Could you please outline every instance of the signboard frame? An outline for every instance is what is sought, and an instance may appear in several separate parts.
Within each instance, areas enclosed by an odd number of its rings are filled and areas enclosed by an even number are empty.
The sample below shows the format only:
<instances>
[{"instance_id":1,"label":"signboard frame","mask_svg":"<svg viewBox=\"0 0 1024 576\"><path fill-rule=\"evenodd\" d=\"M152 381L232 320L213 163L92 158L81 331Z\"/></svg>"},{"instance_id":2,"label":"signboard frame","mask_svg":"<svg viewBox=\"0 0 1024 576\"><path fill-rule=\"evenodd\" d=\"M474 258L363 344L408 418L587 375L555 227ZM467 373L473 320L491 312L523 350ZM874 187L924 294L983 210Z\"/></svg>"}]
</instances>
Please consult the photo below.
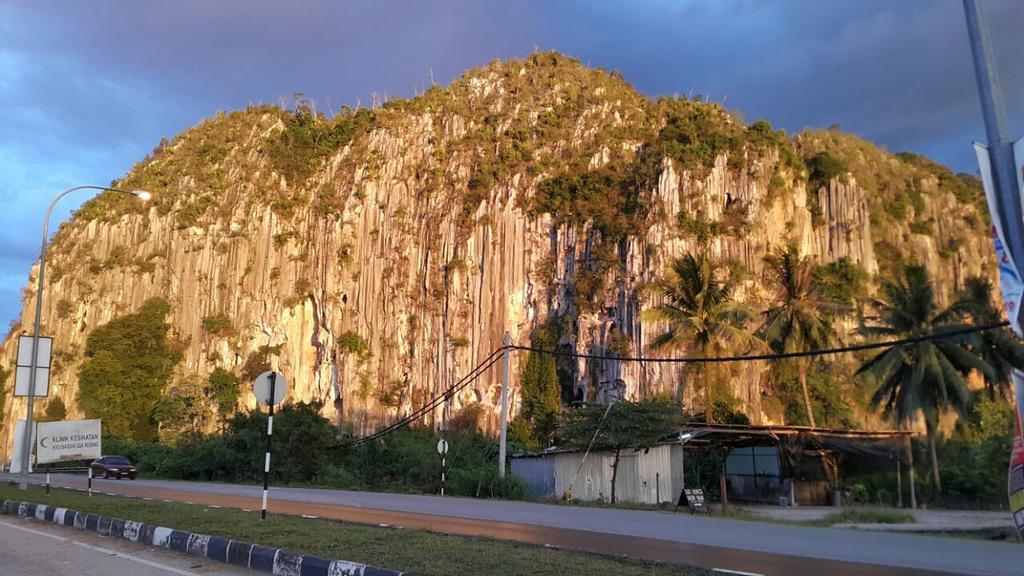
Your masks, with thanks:
<instances>
[{"instance_id":1,"label":"signboard frame","mask_svg":"<svg viewBox=\"0 0 1024 576\"><path fill-rule=\"evenodd\" d=\"M31 363L32 335L20 335L18 343L14 397L25 397L29 396L31 372ZM34 397L48 397L49 379L52 356L53 337L39 336L39 348L37 352L37 375Z\"/></svg>"},{"instance_id":2,"label":"signboard frame","mask_svg":"<svg viewBox=\"0 0 1024 576\"><path fill-rule=\"evenodd\" d=\"M49 422L41 422L36 425L35 443L36 449L36 464L42 464L69 461L98 459L102 456L102 424L100 419L89 419L85 420L69 420Z\"/></svg>"}]
</instances>

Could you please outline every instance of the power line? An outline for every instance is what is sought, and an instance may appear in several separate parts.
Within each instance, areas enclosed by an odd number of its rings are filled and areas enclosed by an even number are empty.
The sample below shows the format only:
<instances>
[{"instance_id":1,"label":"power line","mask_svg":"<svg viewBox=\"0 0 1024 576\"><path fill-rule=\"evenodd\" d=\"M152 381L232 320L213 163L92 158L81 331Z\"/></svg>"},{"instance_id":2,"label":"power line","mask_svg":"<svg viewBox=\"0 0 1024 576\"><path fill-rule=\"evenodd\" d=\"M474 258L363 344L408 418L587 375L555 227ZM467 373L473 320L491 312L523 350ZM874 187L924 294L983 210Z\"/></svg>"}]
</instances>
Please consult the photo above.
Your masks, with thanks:
<instances>
[{"instance_id":1,"label":"power line","mask_svg":"<svg viewBox=\"0 0 1024 576\"><path fill-rule=\"evenodd\" d=\"M724 363L745 361L772 360L830 355L913 344L952 338L974 333L1002 328L1009 325L1008 320L999 323L980 326L971 326L908 338L834 348L782 353L776 353L715 357L694 357L672 358L614 356L571 352L563 352L527 346L513 345L509 347L515 350L528 351L560 357L567 357L597 360L611 360L629 362L668 363Z\"/></svg>"},{"instance_id":2,"label":"power line","mask_svg":"<svg viewBox=\"0 0 1024 576\"><path fill-rule=\"evenodd\" d=\"M422 417L453 396L471 383L480 375L496 363L505 349L504 345L496 349L465 376L440 395L434 398L422 407L407 416L372 434L352 441L331 447L333 449L343 449L357 446L389 434L414 422Z\"/></svg>"},{"instance_id":3,"label":"power line","mask_svg":"<svg viewBox=\"0 0 1024 576\"><path fill-rule=\"evenodd\" d=\"M719 363L766 360L777 360L838 354L907 345L953 338L979 332L1003 328L1009 325L1008 320L1003 322L979 326L969 326L915 337L834 348L774 354L763 354L716 357L656 358L612 356L559 351L518 345L503 346L496 349L461 379L441 394L435 397L422 407L405 417L370 435L331 447L331 449L343 449L357 446L385 436L418 420L467 386L497 362L504 349L533 352L560 357L582 358L592 360L610 360L632 362L667 363Z\"/></svg>"}]
</instances>

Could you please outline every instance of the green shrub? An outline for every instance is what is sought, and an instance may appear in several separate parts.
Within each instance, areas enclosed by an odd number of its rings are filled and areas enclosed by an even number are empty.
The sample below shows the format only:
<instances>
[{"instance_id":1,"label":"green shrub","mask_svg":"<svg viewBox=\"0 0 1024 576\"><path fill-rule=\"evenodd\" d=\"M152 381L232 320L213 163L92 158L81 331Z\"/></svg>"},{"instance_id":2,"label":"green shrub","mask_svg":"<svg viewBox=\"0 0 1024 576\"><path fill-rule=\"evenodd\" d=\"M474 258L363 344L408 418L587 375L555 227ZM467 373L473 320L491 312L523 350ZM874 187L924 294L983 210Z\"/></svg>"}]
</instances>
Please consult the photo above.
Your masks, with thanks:
<instances>
[{"instance_id":1,"label":"green shrub","mask_svg":"<svg viewBox=\"0 0 1024 576\"><path fill-rule=\"evenodd\" d=\"M816 192L820 188L827 185L832 179L838 178L844 182L847 173L849 172L849 166L846 161L835 156L827 152L819 152L807 160L806 163L809 173L808 182L809 180L808 193Z\"/></svg>"},{"instance_id":2,"label":"green shrub","mask_svg":"<svg viewBox=\"0 0 1024 576\"><path fill-rule=\"evenodd\" d=\"M324 159L335 153L348 144L357 136L372 129L376 119L376 114L373 110L361 109L355 112L346 111L333 119L328 119L314 112L308 102L300 101L296 110L285 118L285 128L272 140L266 144L264 150L275 170L284 175L290 183L301 184L321 165Z\"/></svg>"},{"instance_id":3,"label":"green shrub","mask_svg":"<svg viewBox=\"0 0 1024 576\"><path fill-rule=\"evenodd\" d=\"M231 321L226 315L220 314L211 316L207 316L202 319L202 326L205 331L218 336L224 337L233 335L235 331Z\"/></svg>"},{"instance_id":4,"label":"green shrub","mask_svg":"<svg viewBox=\"0 0 1024 576\"><path fill-rule=\"evenodd\" d=\"M365 339L354 331L348 330L339 335L337 342L338 349L342 352L356 355L359 359L367 359L370 355L370 350L369 345Z\"/></svg>"}]
</instances>

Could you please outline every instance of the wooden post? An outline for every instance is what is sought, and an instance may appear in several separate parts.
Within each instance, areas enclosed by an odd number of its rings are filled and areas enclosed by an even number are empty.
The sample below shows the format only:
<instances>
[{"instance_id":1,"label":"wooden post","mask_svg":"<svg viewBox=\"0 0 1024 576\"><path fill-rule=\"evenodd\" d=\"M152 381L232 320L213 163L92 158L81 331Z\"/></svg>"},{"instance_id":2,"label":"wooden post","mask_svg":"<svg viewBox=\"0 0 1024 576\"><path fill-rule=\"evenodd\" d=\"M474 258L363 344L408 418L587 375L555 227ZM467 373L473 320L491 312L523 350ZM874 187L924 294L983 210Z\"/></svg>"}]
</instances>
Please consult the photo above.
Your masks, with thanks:
<instances>
[{"instance_id":1,"label":"wooden post","mask_svg":"<svg viewBox=\"0 0 1024 576\"><path fill-rule=\"evenodd\" d=\"M897 467L897 490L898 500L897 507L902 509L903 505L902 485L901 462L897 457L896 461Z\"/></svg>"},{"instance_id":2,"label":"wooden post","mask_svg":"<svg viewBox=\"0 0 1024 576\"><path fill-rule=\"evenodd\" d=\"M726 476L727 474L727 466L726 466L728 451L724 451L722 466L720 477L721 505L723 515L728 513L728 505L727 482Z\"/></svg>"}]
</instances>

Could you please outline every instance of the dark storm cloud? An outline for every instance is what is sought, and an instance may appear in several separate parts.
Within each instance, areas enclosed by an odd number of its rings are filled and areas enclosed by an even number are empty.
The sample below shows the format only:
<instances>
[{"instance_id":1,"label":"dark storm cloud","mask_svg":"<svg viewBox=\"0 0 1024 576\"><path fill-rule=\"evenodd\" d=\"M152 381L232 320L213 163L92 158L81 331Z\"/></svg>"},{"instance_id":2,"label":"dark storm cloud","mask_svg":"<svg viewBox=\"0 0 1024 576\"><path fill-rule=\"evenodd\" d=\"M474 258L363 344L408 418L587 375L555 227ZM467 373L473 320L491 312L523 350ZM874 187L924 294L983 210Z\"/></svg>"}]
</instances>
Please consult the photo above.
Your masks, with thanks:
<instances>
[{"instance_id":1,"label":"dark storm cloud","mask_svg":"<svg viewBox=\"0 0 1024 576\"><path fill-rule=\"evenodd\" d=\"M984 139L960 0L812 0L765 2L751 0L500 2L486 0L337 2L201 1L4 3L0 0L0 171L0 200L11 208L0 214L0 292L18 293L39 241L37 227L48 199L63 188L80 183L105 183L121 175L159 141L220 110L242 107L251 102L287 101L301 91L325 108L370 101L372 92L405 98L428 85L430 72L438 83L446 83L466 69L499 58L526 56L536 47L561 50L593 66L618 70L647 95L702 94L743 112L747 119L764 118L791 131L836 124L895 150L910 149L931 155L959 170L975 171L970 139ZM985 1L1015 134L1024 131L1024 61L1015 42L1024 20L1024 4L1013 0ZM0 303L0 317L14 317L19 303L5 296ZM83 197L59 211L62 217Z\"/></svg>"}]
</instances>

